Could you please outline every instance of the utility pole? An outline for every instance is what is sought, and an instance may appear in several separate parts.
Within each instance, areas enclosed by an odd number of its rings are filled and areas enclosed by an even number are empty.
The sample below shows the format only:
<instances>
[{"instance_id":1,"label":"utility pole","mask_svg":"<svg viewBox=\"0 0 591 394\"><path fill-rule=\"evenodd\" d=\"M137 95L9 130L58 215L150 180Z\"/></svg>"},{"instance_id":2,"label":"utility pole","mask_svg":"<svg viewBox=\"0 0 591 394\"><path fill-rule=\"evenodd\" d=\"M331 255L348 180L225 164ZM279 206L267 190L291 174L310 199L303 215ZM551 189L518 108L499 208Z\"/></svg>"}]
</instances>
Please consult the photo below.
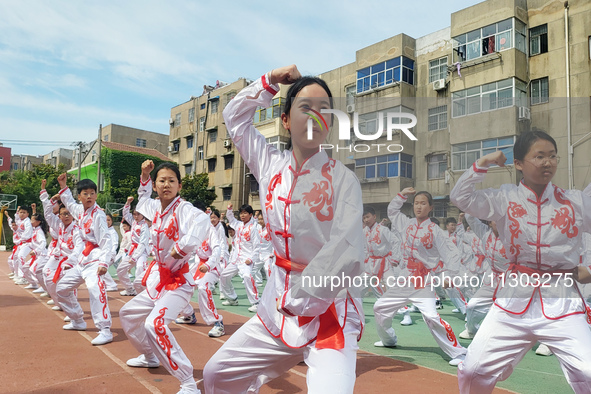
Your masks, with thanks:
<instances>
[{"instance_id":1,"label":"utility pole","mask_svg":"<svg viewBox=\"0 0 591 394\"><path fill-rule=\"evenodd\" d=\"M81 152L83 143L84 142L80 141L78 143L78 181L82 180L81 179L81 159L82 155Z\"/></svg>"},{"instance_id":2,"label":"utility pole","mask_svg":"<svg viewBox=\"0 0 591 394\"><path fill-rule=\"evenodd\" d=\"M97 175L97 186L98 192L101 192L101 155L102 135L102 124L99 125L98 138L98 154Z\"/></svg>"}]
</instances>

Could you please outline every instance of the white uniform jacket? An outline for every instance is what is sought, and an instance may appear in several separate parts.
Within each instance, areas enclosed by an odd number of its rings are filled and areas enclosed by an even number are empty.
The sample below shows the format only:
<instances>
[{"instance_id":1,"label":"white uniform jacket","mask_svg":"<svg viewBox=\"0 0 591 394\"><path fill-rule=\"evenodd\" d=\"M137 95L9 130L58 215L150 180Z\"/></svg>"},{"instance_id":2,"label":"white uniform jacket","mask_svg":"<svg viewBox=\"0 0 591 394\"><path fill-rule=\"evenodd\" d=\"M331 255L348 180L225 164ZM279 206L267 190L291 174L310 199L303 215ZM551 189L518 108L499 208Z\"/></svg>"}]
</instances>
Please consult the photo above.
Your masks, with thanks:
<instances>
[{"instance_id":1,"label":"white uniform jacket","mask_svg":"<svg viewBox=\"0 0 591 394\"><path fill-rule=\"evenodd\" d=\"M42 202L44 215L49 227L50 234L52 241L48 249L49 254L53 255L53 250L56 246L58 241L60 224L61 222L58 215L53 213L53 208L56 204L50 199L48 194L45 189L40 191L40 198Z\"/></svg>"},{"instance_id":2,"label":"white uniform jacket","mask_svg":"<svg viewBox=\"0 0 591 394\"><path fill-rule=\"evenodd\" d=\"M131 261L136 262L143 255L148 256L150 251L150 247L149 243L150 239L150 230L145 220L143 219L137 223L130 212L130 207L127 203L123 209L122 213L124 218L131 226L131 247L128 251Z\"/></svg>"},{"instance_id":3,"label":"white uniform jacket","mask_svg":"<svg viewBox=\"0 0 591 394\"><path fill-rule=\"evenodd\" d=\"M215 227L214 228L210 221L207 232L207 237L197 249L196 251L196 255L203 264L207 266L209 271L214 271L221 272L220 264L222 243L228 244L223 240L219 239L219 234Z\"/></svg>"},{"instance_id":4,"label":"white uniform jacket","mask_svg":"<svg viewBox=\"0 0 591 394\"><path fill-rule=\"evenodd\" d=\"M97 260L100 267L108 268L110 264L110 257L112 249L112 239L109 235L106 219L106 215L96 203L91 207L85 210L82 204L76 203L71 193L70 189L66 187L59 192L62 201L69 211L78 221L78 225L81 231L81 237L85 244L85 248L81 255L80 263L84 266Z\"/></svg>"},{"instance_id":5,"label":"white uniform jacket","mask_svg":"<svg viewBox=\"0 0 591 394\"><path fill-rule=\"evenodd\" d=\"M274 251L273 247L271 234L269 226L265 225L265 227L260 226L257 222L257 229L259 233L259 237L261 242L259 252L259 261L263 261L274 255Z\"/></svg>"},{"instance_id":6,"label":"white uniform jacket","mask_svg":"<svg viewBox=\"0 0 591 394\"><path fill-rule=\"evenodd\" d=\"M490 284L486 275L491 272L495 274L496 277L506 272L510 267L510 263L507 258L505 248L501 241L501 239L495 235L491 228L472 215L466 214L466 219L474 233L481 241L485 255L485 261L483 265L487 270L484 277L485 283ZM497 283L495 280L495 287Z\"/></svg>"},{"instance_id":7,"label":"white uniform jacket","mask_svg":"<svg viewBox=\"0 0 591 394\"><path fill-rule=\"evenodd\" d=\"M357 177L340 162L330 159L324 151L318 152L299 166L291 150L280 151L266 142L265 137L258 132L253 125L253 118L257 107L268 107L273 97L278 91L278 87L268 83L268 75L264 75L239 93L226 107L223 113L228 131L238 151L259 183L261 204L265 222L269 225L271 238L277 257L271 277L265 288L258 310L259 317L271 335L281 338L284 343L291 347L304 347L319 338L314 346L335 348L330 338L323 342L327 330L320 323L322 317L331 314L337 319L341 329L345 324L348 305L355 300L360 322L364 321L360 300L349 296L347 283L342 283L338 286L319 285L318 281L327 278L346 276L351 279L362 274L364 240L361 223L362 211L361 189Z\"/></svg>"},{"instance_id":8,"label":"white uniform jacket","mask_svg":"<svg viewBox=\"0 0 591 394\"><path fill-rule=\"evenodd\" d=\"M549 182L540 198L522 182L518 185L506 184L497 189L475 190L475 185L483 180L488 169L478 167L475 162L459 179L450 195L451 200L458 208L480 219L496 221L499 236L506 249L506 253L511 265L505 278L505 286L499 285L495 295L495 304L514 315L524 313L529 307L534 297L540 297L544 316L554 319L573 314L585 313L585 309L577 284L573 282L572 270L579 264L583 248L582 233L591 231L591 198L576 190L564 190Z\"/></svg>"},{"instance_id":9,"label":"white uniform jacket","mask_svg":"<svg viewBox=\"0 0 591 394\"><path fill-rule=\"evenodd\" d=\"M397 245L392 245L391 241L395 236L388 228L376 222L371 228L368 226L364 229L365 237L365 250L366 256L365 263L368 263L370 259L373 260L381 260L380 264L379 273L375 273L380 279L384 272L389 270L394 264L400 262L394 258L394 255L400 256L400 251L393 251L393 248L397 246L400 250L400 244L398 241Z\"/></svg>"},{"instance_id":10,"label":"white uniform jacket","mask_svg":"<svg viewBox=\"0 0 591 394\"><path fill-rule=\"evenodd\" d=\"M250 260L254 263L258 260L260 249L260 239L256 221L254 215L249 222L245 223L236 219L232 210L228 209L226 215L229 221L229 225L235 230L235 240L234 244L237 249L237 255L235 263L245 263L245 261Z\"/></svg>"},{"instance_id":11,"label":"white uniform jacket","mask_svg":"<svg viewBox=\"0 0 591 394\"><path fill-rule=\"evenodd\" d=\"M445 271L451 275L457 274L459 270L460 257L458 248L453 243L451 237L436 224L429 219L419 223L416 218L410 218L403 214L400 210L407 198L399 193L391 202L388 207L388 215L393 227L402 237L403 258L401 265L411 276L423 278L422 284L428 283L428 274ZM421 282L417 280L417 285Z\"/></svg>"}]
</instances>

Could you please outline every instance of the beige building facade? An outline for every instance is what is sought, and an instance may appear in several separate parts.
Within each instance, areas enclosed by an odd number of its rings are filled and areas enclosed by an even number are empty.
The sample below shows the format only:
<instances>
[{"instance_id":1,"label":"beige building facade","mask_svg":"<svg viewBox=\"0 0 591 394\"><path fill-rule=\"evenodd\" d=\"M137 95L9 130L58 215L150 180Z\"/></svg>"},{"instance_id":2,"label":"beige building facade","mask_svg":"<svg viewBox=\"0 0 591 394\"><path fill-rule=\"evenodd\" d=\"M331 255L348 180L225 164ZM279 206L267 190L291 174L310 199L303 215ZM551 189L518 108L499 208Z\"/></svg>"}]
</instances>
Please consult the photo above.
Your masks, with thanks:
<instances>
[{"instance_id":1,"label":"beige building facade","mask_svg":"<svg viewBox=\"0 0 591 394\"><path fill-rule=\"evenodd\" d=\"M43 163L46 164L51 165L57 169L62 163L66 169L72 168L72 160L74 152L72 149L58 148L47 154L43 155Z\"/></svg>"}]
</instances>

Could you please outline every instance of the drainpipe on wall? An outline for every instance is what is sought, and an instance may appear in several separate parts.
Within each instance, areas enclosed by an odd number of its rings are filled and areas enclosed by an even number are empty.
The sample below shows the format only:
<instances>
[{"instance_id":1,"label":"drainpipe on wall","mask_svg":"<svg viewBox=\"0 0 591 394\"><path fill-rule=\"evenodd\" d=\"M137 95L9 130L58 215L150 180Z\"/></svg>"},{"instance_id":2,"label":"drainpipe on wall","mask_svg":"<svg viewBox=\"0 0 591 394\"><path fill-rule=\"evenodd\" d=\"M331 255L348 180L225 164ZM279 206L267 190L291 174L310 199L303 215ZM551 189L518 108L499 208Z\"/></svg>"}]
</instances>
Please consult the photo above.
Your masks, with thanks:
<instances>
[{"instance_id":1,"label":"drainpipe on wall","mask_svg":"<svg viewBox=\"0 0 591 394\"><path fill-rule=\"evenodd\" d=\"M571 113L570 90L570 72L569 49L569 35L568 12L569 6L568 1L564 1L565 35L565 47L566 69L566 97L567 101L566 105L567 117L567 135L568 157L568 188L572 190L574 186L573 175L573 147L571 143L572 136L571 135Z\"/></svg>"}]
</instances>

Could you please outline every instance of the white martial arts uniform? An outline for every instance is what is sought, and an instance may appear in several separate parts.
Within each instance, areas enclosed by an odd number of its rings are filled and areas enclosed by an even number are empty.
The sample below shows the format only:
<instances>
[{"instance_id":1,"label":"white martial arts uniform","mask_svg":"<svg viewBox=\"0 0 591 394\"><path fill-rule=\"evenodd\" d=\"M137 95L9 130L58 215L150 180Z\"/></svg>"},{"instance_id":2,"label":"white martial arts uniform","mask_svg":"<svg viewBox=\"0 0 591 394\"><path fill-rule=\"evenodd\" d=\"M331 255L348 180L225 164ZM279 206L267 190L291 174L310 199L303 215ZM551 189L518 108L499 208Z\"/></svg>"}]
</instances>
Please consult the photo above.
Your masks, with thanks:
<instances>
[{"instance_id":1,"label":"white martial arts uniform","mask_svg":"<svg viewBox=\"0 0 591 394\"><path fill-rule=\"evenodd\" d=\"M492 391L497 381L507 379L515 366L538 341L546 345L558 359L568 382L576 393L591 393L591 332L586 320L585 305L571 272L578 266L582 252L582 233L591 231L591 198L576 190L564 190L549 182L540 198L521 181L519 185L507 184L498 189L475 190L475 185L483 180L488 168L479 168L475 163L459 179L450 195L451 201L460 209L483 220L494 220L511 265L505 276L505 282L498 285L492 307L470 346L465 360L458 368L460 393L487 393Z\"/></svg>"},{"instance_id":2,"label":"white martial arts uniform","mask_svg":"<svg viewBox=\"0 0 591 394\"><path fill-rule=\"evenodd\" d=\"M120 263L117 270L117 274L126 291L131 292L135 290L138 294L145 289L142 284L143 276L147 268L147 259L151 249L149 244L150 238L150 230L144 218L137 223L130 212L130 205L126 204L123 209L123 217L131 226L131 245L129 250ZM129 271L135 264L135 278L132 285L129 276Z\"/></svg>"},{"instance_id":3,"label":"white martial arts uniform","mask_svg":"<svg viewBox=\"0 0 591 394\"><path fill-rule=\"evenodd\" d=\"M489 227L473 216L466 214L466 220L477 237L478 236L484 246L485 259L482 265L483 270L482 275L482 285L473 296L468 303L466 317L466 329L471 336L475 335L488 312L493 304L493 297L498 283L499 275L503 274L509 267L509 262L506 256L505 249L501 241Z\"/></svg>"},{"instance_id":4,"label":"white martial arts uniform","mask_svg":"<svg viewBox=\"0 0 591 394\"><path fill-rule=\"evenodd\" d=\"M371 228L366 226L364 230L365 238L365 250L366 254L365 263L365 272L368 276L372 276L376 277L378 282L382 283L382 279L394 275L393 268L395 261L394 254L400 254L393 250L395 246L391 244L392 232L387 228L379 223L375 223ZM377 298L383 295L385 289L380 285L373 287L372 288ZM398 243L398 249L400 248Z\"/></svg>"},{"instance_id":5,"label":"white martial arts uniform","mask_svg":"<svg viewBox=\"0 0 591 394\"><path fill-rule=\"evenodd\" d=\"M153 189L151 179L146 182L141 182L138 191L139 200L138 205L145 217L152 218L151 236L153 240L155 258L148 267L142 279L146 289L124 305L120 311L120 319L123 330L135 349L150 358L154 353L169 373L183 383L194 383L193 366L182 350L168 326L170 322L175 320L188 304L194 291L195 283L189 269L188 261L191 254L204 240L210 223L207 215L177 196L166 208L162 209L160 201L150 198ZM182 258L176 259L171 256L173 248Z\"/></svg>"},{"instance_id":6,"label":"white martial arts uniform","mask_svg":"<svg viewBox=\"0 0 591 394\"><path fill-rule=\"evenodd\" d=\"M130 267L128 264L129 259L128 257L128 253L131 247L131 230L125 231L122 224L120 224L120 232L122 235L118 253L115 259L115 263L117 267L117 276L119 280L124 287L127 292L133 290L133 286L130 277L129 271Z\"/></svg>"},{"instance_id":7,"label":"white martial arts uniform","mask_svg":"<svg viewBox=\"0 0 591 394\"><path fill-rule=\"evenodd\" d=\"M266 75L240 92L225 108L224 117L228 131L237 149L260 185L260 194L264 218L269 227L276 256L276 262L262 295L257 314L238 330L207 363L204 369L204 385L208 393L234 393L257 392L263 384L280 375L303 359L308 364L307 383L309 393L352 393L354 388L357 341L364 320L360 297L351 297L346 286L315 286L302 278L316 280L344 275L353 279L363 274L363 248L361 188L355 175L341 163L329 158L324 151L316 153L299 166L291 150L282 152L266 142L265 138L253 127L253 117L257 107L267 107L278 90L278 86L270 86Z\"/></svg>"},{"instance_id":8,"label":"white martial arts uniform","mask_svg":"<svg viewBox=\"0 0 591 394\"><path fill-rule=\"evenodd\" d=\"M19 249L22 243L18 229L20 225L21 221L17 213L14 220L9 216L7 216L7 219L9 226L13 232L13 248L12 252L7 261L10 269L15 275L14 279L17 280L22 277L22 271L18 263L18 257ZM17 228L15 231L12 227L14 222Z\"/></svg>"},{"instance_id":9,"label":"white martial arts uniform","mask_svg":"<svg viewBox=\"0 0 591 394\"><path fill-rule=\"evenodd\" d=\"M112 243L112 247L111 252L108 258L109 266L115 263L115 257L117 254L117 250L119 243L119 236L117 232L113 226L108 227L109 234L111 238ZM103 275L103 279L105 283L107 291L117 291L117 284L111 276L108 271Z\"/></svg>"},{"instance_id":10,"label":"white martial arts uniform","mask_svg":"<svg viewBox=\"0 0 591 394\"><path fill-rule=\"evenodd\" d=\"M47 240L45 234L40 226L33 228L33 234L31 242L32 251L34 252L32 259L27 263L30 271L35 278L37 283L46 291L47 291L43 275L43 270L49 258L47 247Z\"/></svg>"},{"instance_id":11,"label":"white martial arts uniform","mask_svg":"<svg viewBox=\"0 0 591 394\"><path fill-rule=\"evenodd\" d=\"M258 290L253 275L253 266L259 257L260 242L259 233L256 227L257 223L254 216L246 223L239 221L235 218L232 210L228 209L226 216L229 220L229 224L235 231L235 238L234 245L236 248L235 260L229 261L225 269L222 271L220 279L220 289L228 300L236 300L237 296L231 279L238 273L243 281L249 302L253 305L258 304L259 300ZM250 264L245 263L250 260Z\"/></svg>"},{"instance_id":12,"label":"white martial arts uniform","mask_svg":"<svg viewBox=\"0 0 591 394\"><path fill-rule=\"evenodd\" d=\"M261 286L263 284L262 271L265 270L265 277L268 279L270 275L272 265L274 264L275 258L275 254L271 240L271 235L268 226L262 227L257 223L257 227L259 234L259 238L261 242L259 250L259 255L256 263L254 264L253 273L257 286Z\"/></svg>"},{"instance_id":13,"label":"white martial arts uniform","mask_svg":"<svg viewBox=\"0 0 591 394\"><path fill-rule=\"evenodd\" d=\"M22 276L32 285L37 286L37 280L34 274L29 269L30 266L27 261L29 255L33 249L32 244L33 229L30 218L26 216L18 225L17 231L19 235L21 242L18 248L17 260L18 266L22 272Z\"/></svg>"},{"instance_id":14,"label":"white martial arts uniform","mask_svg":"<svg viewBox=\"0 0 591 394\"><path fill-rule=\"evenodd\" d=\"M422 315L434 338L442 350L453 359L465 354L466 350L459 343L450 325L442 319L436 311L435 294L428 286L431 274L444 268L447 275L453 275L457 273L459 268L459 251L440 227L429 219L419 223L416 218L408 218L400 210L407 198L399 193L391 202L388 207L388 215L394 229L402 235L403 251L403 259L401 263L408 274L409 279L406 283L400 282L403 286L391 286L375 304L374 309L377 330L382 342L386 346L395 346L398 340L392 327L393 317L397 311L408 303L412 303L421 311Z\"/></svg>"},{"instance_id":15,"label":"white martial arts uniform","mask_svg":"<svg viewBox=\"0 0 591 394\"><path fill-rule=\"evenodd\" d=\"M77 288L84 282L87 286L92 317L96 327L107 335L111 335L110 330L112 321L106 291L106 286L103 279L98 273L99 267L109 268L112 249L112 239L109 233L105 214L96 203L91 207L85 210L82 204L76 203L68 187L60 191L61 200L73 216L78 219L78 223L80 230L80 236L85 243L85 247L80 257L79 263L67 270L58 283L56 291L58 296L58 300L64 311L74 322L82 322L84 312L77 301L72 305L67 299L71 297L71 292Z\"/></svg>"}]
</instances>

